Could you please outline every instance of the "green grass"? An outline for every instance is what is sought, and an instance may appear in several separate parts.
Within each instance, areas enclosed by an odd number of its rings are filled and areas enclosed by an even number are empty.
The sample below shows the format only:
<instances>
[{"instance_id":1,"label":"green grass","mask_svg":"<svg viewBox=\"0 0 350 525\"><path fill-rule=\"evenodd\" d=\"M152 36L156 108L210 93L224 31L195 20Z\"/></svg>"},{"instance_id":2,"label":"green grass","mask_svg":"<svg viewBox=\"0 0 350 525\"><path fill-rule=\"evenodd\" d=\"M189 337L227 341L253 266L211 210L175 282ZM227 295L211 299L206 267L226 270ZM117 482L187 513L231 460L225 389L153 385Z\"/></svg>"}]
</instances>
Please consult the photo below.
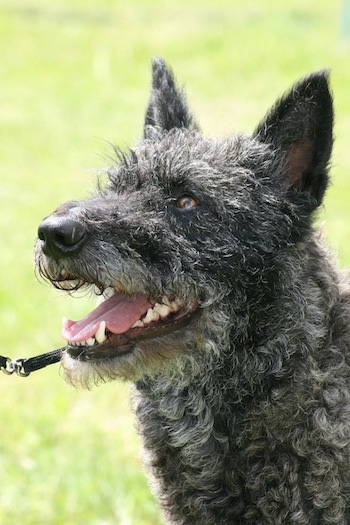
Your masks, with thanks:
<instances>
[{"instance_id":1,"label":"green grass","mask_svg":"<svg viewBox=\"0 0 350 525\"><path fill-rule=\"evenodd\" d=\"M145 105L148 97L150 58L158 54L171 62L181 83L186 83L188 98L208 135L224 135L239 130L250 131L272 102L297 78L317 68L331 67L336 110L336 141L333 160L333 182L319 220L326 220L325 232L344 265L350 262L350 229L348 197L350 193L348 138L350 134L350 27L341 31L340 8L333 0L295 0L287 6L280 1L196 0L142 0L116 1L57 0L53 3L42 0L0 0L0 189L1 272L0 291L1 354L30 356L61 346L60 319L62 315L77 318L87 312L89 299L77 301L66 297L37 282L33 270L33 250L38 222L62 201L87 195L94 187L96 175L91 168L102 169L108 164L109 141L125 146L140 136ZM150 495L139 459L139 444L128 405L128 386L118 383L104 385L90 392L75 391L64 383L56 366L26 378L0 376L1 416L0 461L0 522L5 525L67 525L156 525L161 523L155 502Z\"/></svg>"}]
</instances>

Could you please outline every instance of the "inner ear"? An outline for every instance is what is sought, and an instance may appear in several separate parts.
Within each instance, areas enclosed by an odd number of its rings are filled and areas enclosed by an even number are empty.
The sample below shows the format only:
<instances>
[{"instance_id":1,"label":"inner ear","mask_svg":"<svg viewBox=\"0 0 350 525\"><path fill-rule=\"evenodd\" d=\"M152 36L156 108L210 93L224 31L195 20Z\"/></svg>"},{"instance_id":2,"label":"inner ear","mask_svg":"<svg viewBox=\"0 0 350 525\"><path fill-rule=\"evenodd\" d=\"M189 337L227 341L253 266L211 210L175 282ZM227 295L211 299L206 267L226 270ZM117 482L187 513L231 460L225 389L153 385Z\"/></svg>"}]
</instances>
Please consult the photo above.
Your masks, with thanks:
<instances>
[{"instance_id":1,"label":"inner ear","mask_svg":"<svg viewBox=\"0 0 350 525\"><path fill-rule=\"evenodd\" d=\"M305 186L304 175L306 175L312 165L313 153L313 146L312 142L308 140L301 144L296 144L290 148L286 156L286 165L285 190L287 191L292 188L296 189L300 191L307 190Z\"/></svg>"},{"instance_id":2,"label":"inner ear","mask_svg":"<svg viewBox=\"0 0 350 525\"><path fill-rule=\"evenodd\" d=\"M274 165L276 169L272 170L270 177L277 190L281 190L289 195L299 192L307 192L314 207L320 205L328 183L328 169L333 141L332 135L333 125L333 105L328 83L328 74L325 70L312 74L295 84L291 91L277 102L256 129L254 135L259 141L269 145L274 154Z\"/></svg>"},{"instance_id":3,"label":"inner ear","mask_svg":"<svg viewBox=\"0 0 350 525\"><path fill-rule=\"evenodd\" d=\"M310 140L303 143L294 145L288 152L286 159L286 171L283 188L284 192L306 192L312 196L317 206L321 202L328 183L328 178L322 169L319 173L314 163L314 145Z\"/></svg>"}]
</instances>

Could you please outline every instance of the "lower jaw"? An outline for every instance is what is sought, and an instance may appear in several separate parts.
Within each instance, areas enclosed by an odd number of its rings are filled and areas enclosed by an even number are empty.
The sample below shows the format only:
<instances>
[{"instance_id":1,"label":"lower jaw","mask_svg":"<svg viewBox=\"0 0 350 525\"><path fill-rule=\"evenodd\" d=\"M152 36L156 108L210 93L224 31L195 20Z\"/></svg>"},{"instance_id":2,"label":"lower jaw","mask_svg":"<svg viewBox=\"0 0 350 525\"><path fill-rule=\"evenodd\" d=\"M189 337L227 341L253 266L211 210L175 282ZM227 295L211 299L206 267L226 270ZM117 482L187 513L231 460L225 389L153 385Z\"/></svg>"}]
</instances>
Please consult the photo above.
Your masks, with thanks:
<instances>
[{"instance_id":1,"label":"lower jaw","mask_svg":"<svg viewBox=\"0 0 350 525\"><path fill-rule=\"evenodd\" d=\"M136 342L132 343L121 344L113 343L113 336L104 343L102 344L97 344L92 347L73 346L69 345L66 348L68 355L74 359L81 361L95 361L115 358L126 354L131 352L135 346Z\"/></svg>"},{"instance_id":2,"label":"lower jaw","mask_svg":"<svg viewBox=\"0 0 350 525\"><path fill-rule=\"evenodd\" d=\"M91 346L82 346L68 345L66 350L69 356L80 361L95 361L120 357L132 352L134 348L140 341L157 338L167 335L189 325L199 314L197 302L193 301L185 307L174 317L161 323L152 323L145 328L133 328L122 334L109 334L107 339L104 343Z\"/></svg>"}]
</instances>

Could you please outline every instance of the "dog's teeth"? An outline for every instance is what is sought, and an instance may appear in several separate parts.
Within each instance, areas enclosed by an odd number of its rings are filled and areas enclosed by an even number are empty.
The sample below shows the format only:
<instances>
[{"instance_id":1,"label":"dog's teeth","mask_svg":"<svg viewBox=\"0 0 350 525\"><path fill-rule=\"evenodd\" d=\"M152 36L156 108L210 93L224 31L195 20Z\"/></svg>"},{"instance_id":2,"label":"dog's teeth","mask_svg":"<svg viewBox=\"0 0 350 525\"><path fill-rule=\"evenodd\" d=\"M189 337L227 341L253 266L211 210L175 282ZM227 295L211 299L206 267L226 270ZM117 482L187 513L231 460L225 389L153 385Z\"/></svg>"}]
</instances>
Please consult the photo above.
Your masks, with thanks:
<instances>
[{"instance_id":1,"label":"dog's teeth","mask_svg":"<svg viewBox=\"0 0 350 525\"><path fill-rule=\"evenodd\" d=\"M160 316L159 312L156 310L152 309L152 321L158 321Z\"/></svg>"},{"instance_id":2,"label":"dog's teeth","mask_svg":"<svg viewBox=\"0 0 350 525\"><path fill-rule=\"evenodd\" d=\"M148 323L152 320L153 316L153 313L152 308L149 308L146 315L143 320L143 322L147 324Z\"/></svg>"},{"instance_id":3,"label":"dog's teeth","mask_svg":"<svg viewBox=\"0 0 350 525\"><path fill-rule=\"evenodd\" d=\"M143 327L144 325L143 321L139 320L137 321L136 321L132 327L134 328L139 327Z\"/></svg>"},{"instance_id":4,"label":"dog's teeth","mask_svg":"<svg viewBox=\"0 0 350 525\"><path fill-rule=\"evenodd\" d=\"M103 295L106 299L108 299L117 293L114 288L110 287L109 287L104 290Z\"/></svg>"},{"instance_id":5,"label":"dog's teeth","mask_svg":"<svg viewBox=\"0 0 350 525\"><path fill-rule=\"evenodd\" d=\"M146 324L151 322L152 320L153 322L153 317L154 311L153 313L153 308L149 308L146 315L143 320L143 324L144 323Z\"/></svg>"},{"instance_id":6,"label":"dog's teeth","mask_svg":"<svg viewBox=\"0 0 350 525\"><path fill-rule=\"evenodd\" d=\"M162 303L170 307L171 305L171 303L169 299L165 296L163 296L162 299Z\"/></svg>"},{"instance_id":7,"label":"dog's teeth","mask_svg":"<svg viewBox=\"0 0 350 525\"><path fill-rule=\"evenodd\" d=\"M154 310L159 313L160 317L163 318L167 317L171 311L171 310L168 305L163 304L161 305L157 303L154 306Z\"/></svg>"},{"instance_id":8,"label":"dog's teeth","mask_svg":"<svg viewBox=\"0 0 350 525\"><path fill-rule=\"evenodd\" d=\"M102 321L99 326L97 331L95 334L95 338L98 343L102 344L107 338L107 337L105 333L106 325L105 321Z\"/></svg>"},{"instance_id":9,"label":"dog's teeth","mask_svg":"<svg viewBox=\"0 0 350 525\"><path fill-rule=\"evenodd\" d=\"M162 301L162 305L165 305L169 307L171 311L178 311L180 307L180 305L177 301L177 300L170 301L168 297L164 296L163 295Z\"/></svg>"},{"instance_id":10,"label":"dog's teeth","mask_svg":"<svg viewBox=\"0 0 350 525\"><path fill-rule=\"evenodd\" d=\"M111 287L109 287L105 289L102 294L98 294L96 301L97 305L98 306L111 297L116 293L114 289Z\"/></svg>"},{"instance_id":11,"label":"dog's teeth","mask_svg":"<svg viewBox=\"0 0 350 525\"><path fill-rule=\"evenodd\" d=\"M95 338L93 337L90 338L84 341L68 342L69 345L77 347L80 346L93 346L95 343Z\"/></svg>"},{"instance_id":12,"label":"dog's teeth","mask_svg":"<svg viewBox=\"0 0 350 525\"><path fill-rule=\"evenodd\" d=\"M143 324L147 324L154 321L158 321L160 316L158 311L153 308L149 308L145 317L143 320Z\"/></svg>"},{"instance_id":13,"label":"dog's teeth","mask_svg":"<svg viewBox=\"0 0 350 525\"><path fill-rule=\"evenodd\" d=\"M96 305L99 306L103 303L106 299L104 295L99 295L96 300Z\"/></svg>"}]
</instances>

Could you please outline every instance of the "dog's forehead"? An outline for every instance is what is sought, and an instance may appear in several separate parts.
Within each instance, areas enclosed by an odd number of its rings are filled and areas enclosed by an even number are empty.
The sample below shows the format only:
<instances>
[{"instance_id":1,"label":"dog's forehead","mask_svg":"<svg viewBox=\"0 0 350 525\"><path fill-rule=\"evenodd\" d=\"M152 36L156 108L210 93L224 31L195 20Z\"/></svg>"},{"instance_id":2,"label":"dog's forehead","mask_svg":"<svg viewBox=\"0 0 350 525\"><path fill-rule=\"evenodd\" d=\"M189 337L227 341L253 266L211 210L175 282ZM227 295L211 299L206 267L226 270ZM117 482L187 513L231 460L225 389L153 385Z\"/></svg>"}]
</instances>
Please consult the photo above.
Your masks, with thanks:
<instances>
[{"instance_id":1,"label":"dog's forehead","mask_svg":"<svg viewBox=\"0 0 350 525\"><path fill-rule=\"evenodd\" d=\"M242 172L257 173L271 160L271 153L269 148L248 135L239 134L224 138L206 138L198 132L178 129L169 132L157 140L143 140L126 153L120 153L118 163L109 170L108 174L114 191L128 192L140 188L140 185L149 187L173 185L197 181L202 186L211 186L211 181L217 186L218 178L223 177L222 181L234 183L234 175Z\"/></svg>"},{"instance_id":2,"label":"dog's forehead","mask_svg":"<svg viewBox=\"0 0 350 525\"><path fill-rule=\"evenodd\" d=\"M251 168L256 164L265 160L270 156L270 152L266 146L261 144L250 136L241 134L233 135L227 138L205 138L200 133L186 130L173 130L160 141L142 141L133 149L134 159L138 169L145 175L155 173L159 175L165 174L169 177L177 179L180 174L187 174L192 177L199 176L204 173L225 173L237 167Z\"/></svg>"}]
</instances>

